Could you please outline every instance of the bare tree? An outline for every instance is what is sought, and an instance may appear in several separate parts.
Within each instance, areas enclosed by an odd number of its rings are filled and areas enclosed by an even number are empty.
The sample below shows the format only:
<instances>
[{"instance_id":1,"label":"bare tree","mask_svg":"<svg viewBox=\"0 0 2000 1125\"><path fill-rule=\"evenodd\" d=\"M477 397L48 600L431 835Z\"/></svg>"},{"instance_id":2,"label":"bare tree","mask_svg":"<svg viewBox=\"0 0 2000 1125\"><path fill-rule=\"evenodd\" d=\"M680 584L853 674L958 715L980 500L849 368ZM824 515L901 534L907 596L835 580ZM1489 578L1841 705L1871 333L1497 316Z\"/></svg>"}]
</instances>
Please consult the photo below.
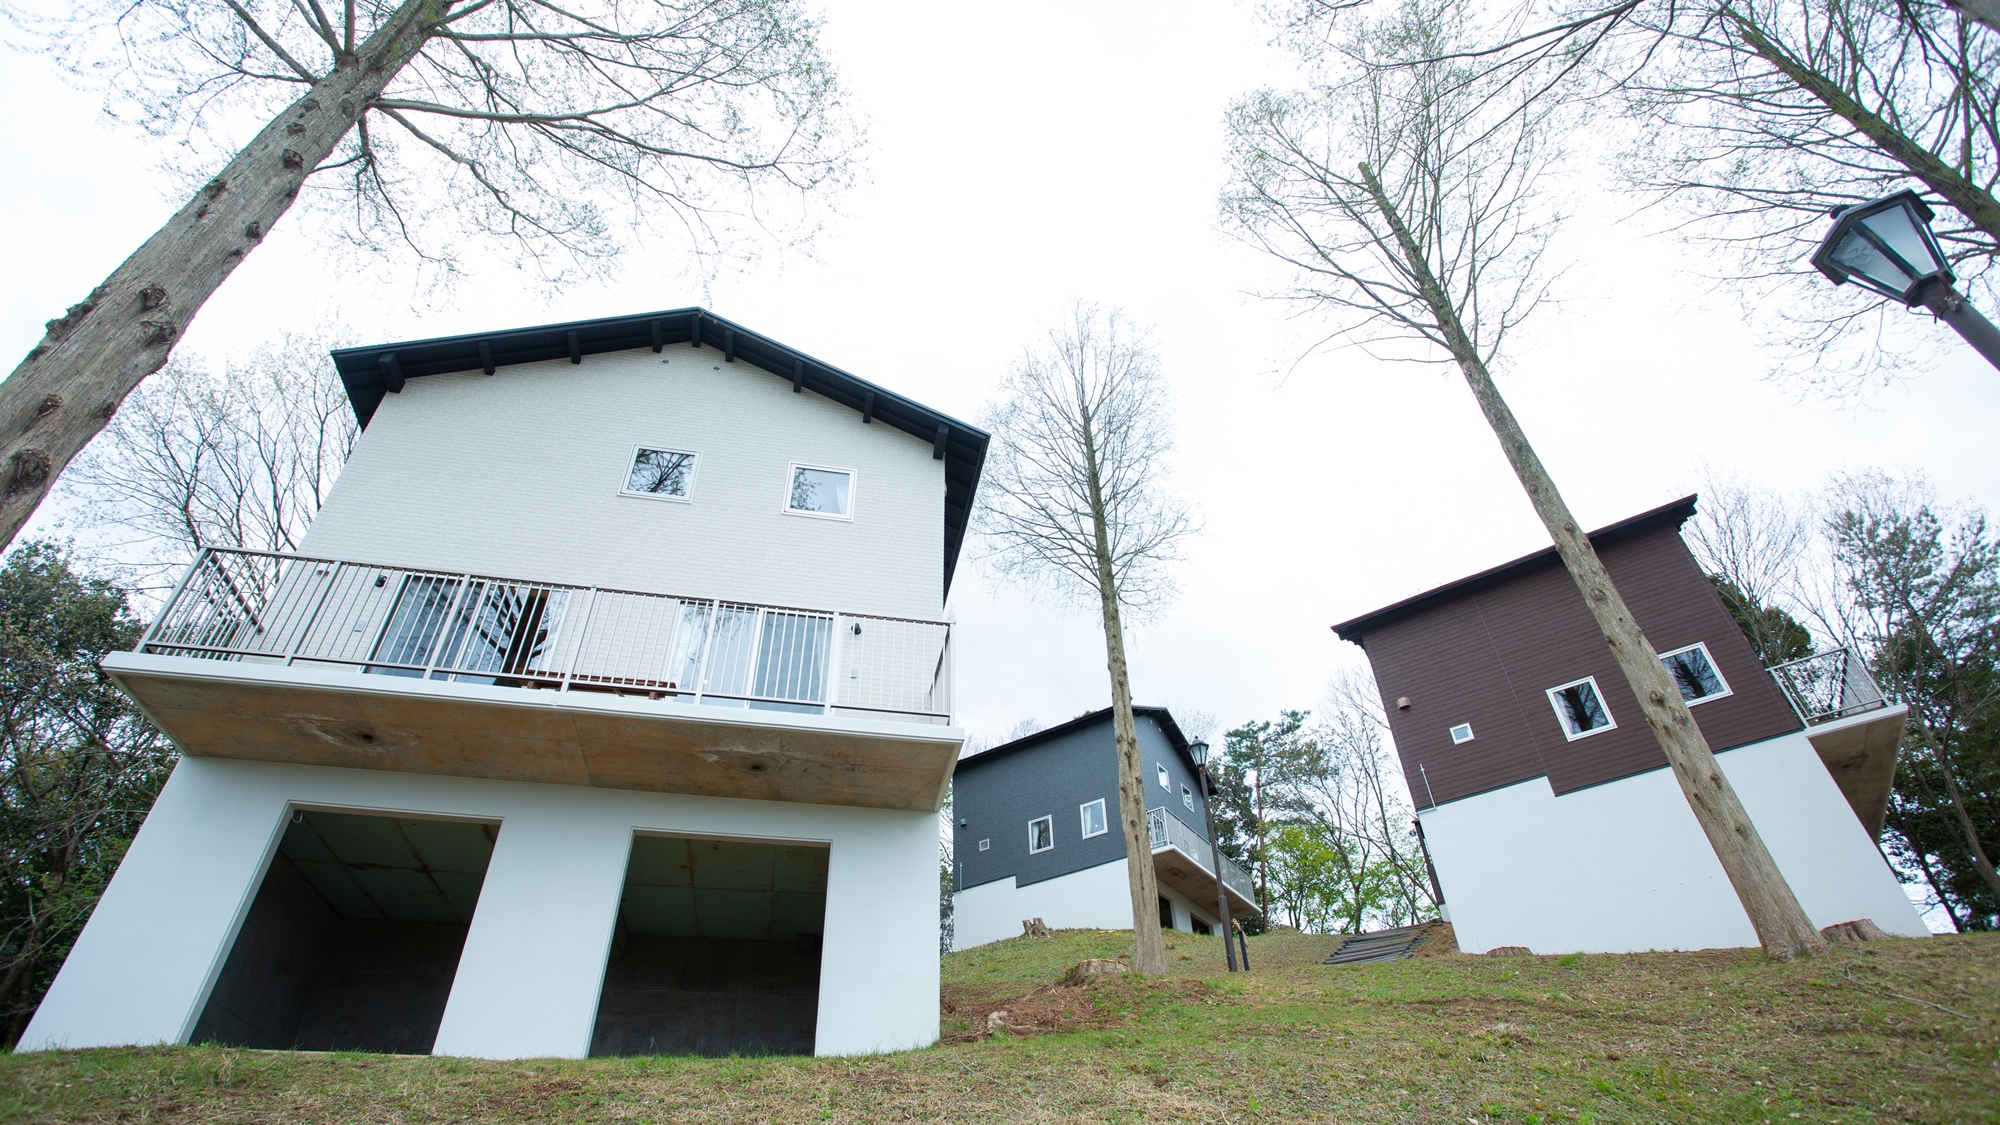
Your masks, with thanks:
<instances>
[{"instance_id":1,"label":"bare tree","mask_svg":"<svg viewBox=\"0 0 2000 1125\"><path fill-rule=\"evenodd\" d=\"M1901 306L1829 288L1803 261L1825 231L1827 210L1914 185L1943 217L1939 232L1962 278L1981 301L1995 296L1989 272L2000 244L2000 34L1991 0L1522 0L1485 41L1454 48L1449 58L1497 85L1524 113L1553 98L1596 98L1593 108L1623 103L1628 125L1620 169L1641 200L1670 207L1680 230L1703 246L1710 274L1732 286L1783 351L1775 374L1828 393L1848 393L1903 369L1923 369L1937 348L1910 330L1913 320ZM1298 0L1291 33L1305 42L1325 42L1332 21L1325 3Z\"/></svg>"},{"instance_id":2,"label":"bare tree","mask_svg":"<svg viewBox=\"0 0 2000 1125\"><path fill-rule=\"evenodd\" d=\"M141 550L160 567L179 567L204 546L287 552L295 550L346 461L359 430L356 419L326 353L338 342L322 334L290 334L227 363L220 372L180 356L130 398L124 408L78 461L62 488L87 506L92 522L121 526L137 536Z\"/></svg>"},{"instance_id":3,"label":"bare tree","mask_svg":"<svg viewBox=\"0 0 2000 1125\"><path fill-rule=\"evenodd\" d=\"M1347 65L1334 83L1304 95L1258 94L1237 105L1230 115L1234 182L1225 196L1225 217L1245 236L1299 271L1291 299L1338 314L1351 335L1417 343L1431 360L1453 363L1465 379L1605 639L1767 953L1784 959L1825 949L1825 941L1805 915L1703 737L1678 688L1643 633L1494 383L1489 368L1509 330L1531 311L1544 293L1540 259L1555 219L1537 191L1555 156L1544 134L1559 102L1513 105L1510 87L1461 58L1479 38L1460 0L1405 0L1391 17L1358 28L1342 52Z\"/></svg>"},{"instance_id":4,"label":"bare tree","mask_svg":"<svg viewBox=\"0 0 2000 1125\"><path fill-rule=\"evenodd\" d=\"M1816 602L1814 585L1824 569L1811 505L1793 498L1751 487L1709 470L1700 486L1696 515L1682 529L1684 539L1762 663L1767 667L1812 654L1814 638L1801 619L1809 614L1800 607Z\"/></svg>"},{"instance_id":5,"label":"bare tree","mask_svg":"<svg viewBox=\"0 0 2000 1125\"><path fill-rule=\"evenodd\" d=\"M1161 607L1174 591L1169 569L1178 559L1181 542L1198 529L1195 515L1168 486L1171 437L1168 391L1151 346L1114 312L1077 302L1041 348L1030 349L1002 384L986 415L995 437L984 470L977 520L987 558L999 572L1099 611L1106 644L1119 772L1119 814L1125 837L1135 937L1134 970L1151 975L1166 972L1126 651L1125 623Z\"/></svg>"},{"instance_id":6,"label":"bare tree","mask_svg":"<svg viewBox=\"0 0 2000 1125\"><path fill-rule=\"evenodd\" d=\"M598 267L621 245L620 230L671 225L699 251L741 221L757 223L774 201L841 178L848 157L838 83L816 44L817 23L791 0L600 0L577 7L540 0L347 0L330 10L317 0L78 0L63 19L30 25L50 54L82 76L109 75L112 111L182 143L200 183L176 214L89 294L56 320L0 389L0 544L11 540L62 471L144 377L159 369L205 302L299 200L308 203L329 237L366 250L394 250L444 272L457 267L454 248L497 238L517 246L522 262L553 280L570 268ZM246 143L231 126L246 119L265 122Z\"/></svg>"}]
</instances>

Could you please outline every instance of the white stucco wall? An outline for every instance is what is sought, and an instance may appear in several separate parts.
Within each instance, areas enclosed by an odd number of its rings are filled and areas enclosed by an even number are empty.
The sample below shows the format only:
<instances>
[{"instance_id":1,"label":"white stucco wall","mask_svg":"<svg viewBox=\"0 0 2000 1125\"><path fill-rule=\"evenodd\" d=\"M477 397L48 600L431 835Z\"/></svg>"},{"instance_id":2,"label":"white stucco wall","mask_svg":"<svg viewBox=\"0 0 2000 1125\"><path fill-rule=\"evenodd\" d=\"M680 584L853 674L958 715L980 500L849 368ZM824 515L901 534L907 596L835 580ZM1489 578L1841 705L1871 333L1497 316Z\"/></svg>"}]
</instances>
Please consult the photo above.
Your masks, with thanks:
<instances>
[{"instance_id":1,"label":"white stucco wall","mask_svg":"<svg viewBox=\"0 0 2000 1125\"><path fill-rule=\"evenodd\" d=\"M385 396L300 550L308 555L800 607L936 619L942 602L944 462L932 459L932 445L810 392L793 394L789 382L747 363L725 364L718 349L673 345L659 354L638 350L501 368L492 378L477 372L411 378L401 393ZM689 503L620 495L635 444L696 452L700 456ZM852 522L788 514L783 511L792 462L855 470Z\"/></svg>"},{"instance_id":2,"label":"white stucco wall","mask_svg":"<svg viewBox=\"0 0 2000 1125\"><path fill-rule=\"evenodd\" d=\"M496 1058L583 1057L588 1050L633 832L829 843L829 866L816 1049L822 1055L869 1053L928 1045L938 1036L934 815L208 759L181 761L20 1042L23 1050L184 1042L193 1028L255 893L293 805L356 811L498 820L501 827L437 1039L434 1053Z\"/></svg>"},{"instance_id":3,"label":"white stucco wall","mask_svg":"<svg viewBox=\"0 0 2000 1125\"><path fill-rule=\"evenodd\" d=\"M1616 952L1755 946L1757 937L1671 772L1661 769L1557 797L1544 777L1454 802L1422 813L1423 827L1461 949L1474 953L1501 946L1525 946L1537 953ZM1801 731L1719 754L1717 759L1815 927L1867 917L1894 935L1923 936L1929 931Z\"/></svg>"},{"instance_id":4,"label":"white stucco wall","mask_svg":"<svg viewBox=\"0 0 2000 1125\"><path fill-rule=\"evenodd\" d=\"M1013 875L955 893L953 949L962 950L1023 934L1022 921L1040 916L1050 928L1130 929L1132 925L1131 902L1126 861L1121 859L1018 888ZM1190 930L1190 916L1214 926L1214 910L1201 910L1170 889L1162 886L1158 892L1173 904L1175 929Z\"/></svg>"}]
</instances>

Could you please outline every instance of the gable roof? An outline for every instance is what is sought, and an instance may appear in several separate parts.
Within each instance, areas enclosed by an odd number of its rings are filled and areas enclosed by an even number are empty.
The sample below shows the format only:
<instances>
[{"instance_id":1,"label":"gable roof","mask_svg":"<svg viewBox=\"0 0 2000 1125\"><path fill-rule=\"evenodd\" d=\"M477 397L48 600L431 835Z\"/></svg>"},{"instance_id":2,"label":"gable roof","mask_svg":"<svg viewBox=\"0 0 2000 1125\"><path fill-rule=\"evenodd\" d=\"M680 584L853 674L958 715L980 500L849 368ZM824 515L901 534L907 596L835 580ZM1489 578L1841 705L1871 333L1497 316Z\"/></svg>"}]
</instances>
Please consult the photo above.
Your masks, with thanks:
<instances>
[{"instance_id":1,"label":"gable roof","mask_svg":"<svg viewBox=\"0 0 2000 1125\"><path fill-rule=\"evenodd\" d=\"M1113 709L1108 707L1084 715L1017 740L987 749L960 759L956 768L963 768L970 764L979 764L1035 746L1067 734L1111 719ZM1175 749L1188 763L1191 769L1194 765L1188 740L1166 707L1134 705L1134 718L1152 717Z\"/></svg>"},{"instance_id":2,"label":"gable roof","mask_svg":"<svg viewBox=\"0 0 2000 1125\"><path fill-rule=\"evenodd\" d=\"M1452 582L1332 626L1341 639L1363 645L1366 634L1389 624L1423 612L1460 596L1506 582L1557 557L1554 545L1534 553ZM1695 513L1697 494L1690 495L1589 533L1589 538L1595 546L1665 527L1675 531Z\"/></svg>"},{"instance_id":3,"label":"gable roof","mask_svg":"<svg viewBox=\"0 0 2000 1125\"><path fill-rule=\"evenodd\" d=\"M385 395L400 392L407 378L479 370L491 375L498 367L567 358L576 365L589 355L687 343L718 348L727 362L741 360L790 382L795 392L809 391L858 411L866 423L880 422L932 444L934 457L945 462L944 543L944 590L948 594L988 445L988 433L908 399L698 307L693 307L450 337L339 349L331 353L357 418L364 430Z\"/></svg>"}]
</instances>

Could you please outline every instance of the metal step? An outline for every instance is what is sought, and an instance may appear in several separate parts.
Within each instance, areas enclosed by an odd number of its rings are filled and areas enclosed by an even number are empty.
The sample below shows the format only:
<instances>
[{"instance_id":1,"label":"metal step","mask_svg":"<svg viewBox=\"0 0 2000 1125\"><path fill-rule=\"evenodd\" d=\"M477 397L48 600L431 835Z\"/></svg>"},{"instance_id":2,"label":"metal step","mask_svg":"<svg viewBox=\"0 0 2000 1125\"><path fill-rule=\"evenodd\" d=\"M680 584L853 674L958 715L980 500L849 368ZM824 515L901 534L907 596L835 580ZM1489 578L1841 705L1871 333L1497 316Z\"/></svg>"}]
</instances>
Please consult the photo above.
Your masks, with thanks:
<instances>
[{"instance_id":1,"label":"metal step","mask_svg":"<svg viewBox=\"0 0 2000 1125\"><path fill-rule=\"evenodd\" d=\"M1424 938L1429 928L1428 924L1418 924L1349 936L1335 952L1324 960L1322 964L1333 965L1391 961L1409 958Z\"/></svg>"}]
</instances>

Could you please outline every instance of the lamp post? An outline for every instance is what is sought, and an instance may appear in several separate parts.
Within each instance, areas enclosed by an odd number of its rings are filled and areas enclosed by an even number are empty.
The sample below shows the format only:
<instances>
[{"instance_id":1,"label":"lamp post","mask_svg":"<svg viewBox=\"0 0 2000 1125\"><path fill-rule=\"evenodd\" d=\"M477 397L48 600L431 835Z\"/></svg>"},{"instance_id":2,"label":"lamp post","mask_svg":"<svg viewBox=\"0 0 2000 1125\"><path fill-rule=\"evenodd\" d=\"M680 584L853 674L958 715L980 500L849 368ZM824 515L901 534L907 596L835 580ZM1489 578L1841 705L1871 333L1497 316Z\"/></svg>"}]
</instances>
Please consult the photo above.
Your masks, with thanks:
<instances>
[{"instance_id":1,"label":"lamp post","mask_svg":"<svg viewBox=\"0 0 2000 1125\"><path fill-rule=\"evenodd\" d=\"M1929 225L1934 213L1914 191L1906 190L1870 202L1833 209L1834 224L1811 257L1811 264L1836 285L1850 281L1912 307L1923 305L1951 327L1994 366L2000 369L2000 330L1970 305L1954 287L1955 277Z\"/></svg>"},{"instance_id":2,"label":"lamp post","mask_svg":"<svg viewBox=\"0 0 2000 1125\"><path fill-rule=\"evenodd\" d=\"M1214 873L1217 883L1219 928L1230 972L1238 971L1235 948L1231 940L1229 911L1223 875L1223 858L1215 831L1209 773L1206 765L1209 754L1209 746L1205 739L1197 739L1188 746L1201 780L1203 802L1208 838L1214 858Z\"/></svg>"}]
</instances>

